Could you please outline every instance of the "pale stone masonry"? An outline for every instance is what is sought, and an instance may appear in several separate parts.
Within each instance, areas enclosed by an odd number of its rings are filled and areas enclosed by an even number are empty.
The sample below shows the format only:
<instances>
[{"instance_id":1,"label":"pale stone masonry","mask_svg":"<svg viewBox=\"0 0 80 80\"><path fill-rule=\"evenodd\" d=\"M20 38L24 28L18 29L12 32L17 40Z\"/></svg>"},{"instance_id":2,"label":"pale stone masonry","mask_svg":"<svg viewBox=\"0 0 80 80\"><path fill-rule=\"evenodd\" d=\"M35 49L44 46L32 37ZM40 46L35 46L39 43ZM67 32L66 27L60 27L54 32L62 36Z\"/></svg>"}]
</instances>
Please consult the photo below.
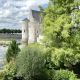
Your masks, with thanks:
<instances>
[{"instance_id":1,"label":"pale stone masonry","mask_svg":"<svg viewBox=\"0 0 80 80\"><path fill-rule=\"evenodd\" d=\"M40 11L31 10L29 15L30 15L28 20L27 18L22 21L22 42L24 43L28 43L26 44L30 43L33 43L38 41L36 40L40 37L39 36L41 33L40 23L41 23Z\"/></svg>"}]
</instances>

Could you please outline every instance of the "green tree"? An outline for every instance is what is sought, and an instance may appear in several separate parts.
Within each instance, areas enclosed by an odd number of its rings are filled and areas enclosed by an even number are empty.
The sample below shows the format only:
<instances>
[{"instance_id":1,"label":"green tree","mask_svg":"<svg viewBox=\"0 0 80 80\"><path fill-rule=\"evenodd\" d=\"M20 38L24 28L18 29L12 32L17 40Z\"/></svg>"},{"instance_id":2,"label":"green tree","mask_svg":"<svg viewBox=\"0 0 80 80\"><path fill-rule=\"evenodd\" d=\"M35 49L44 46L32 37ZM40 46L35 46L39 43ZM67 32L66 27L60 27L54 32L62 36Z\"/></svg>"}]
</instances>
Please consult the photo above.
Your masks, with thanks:
<instances>
[{"instance_id":1,"label":"green tree","mask_svg":"<svg viewBox=\"0 0 80 80\"><path fill-rule=\"evenodd\" d=\"M74 73L67 70L59 70L55 71L55 73L53 79L54 80L77 80L77 78L75 74Z\"/></svg>"},{"instance_id":2,"label":"green tree","mask_svg":"<svg viewBox=\"0 0 80 80\"><path fill-rule=\"evenodd\" d=\"M8 63L9 62L13 59L15 59L17 55L20 51L20 48L19 48L17 43L14 39L10 44L7 51L6 55L6 59Z\"/></svg>"},{"instance_id":3,"label":"green tree","mask_svg":"<svg viewBox=\"0 0 80 80\"><path fill-rule=\"evenodd\" d=\"M45 46L50 48L50 49L49 53L50 52L52 57L51 59L54 65L55 64L57 66L61 67L59 68L63 67L61 68L65 67L67 68L68 66L68 70L70 67L72 70L72 66L78 64L76 63L80 63L80 26L79 22L80 24L80 20L79 16L80 18L79 3L80 1L76 2L78 1L72 0L51 0L50 3L50 4L47 9L44 10L43 25L43 31L44 35L45 39L44 37L44 42Z\"/></svg>"},{"instance_id":4,"label":"green tree","mask_svg":"<svg viewBox=\"0 0 80 80\"><path fill-rule=\"evenodd\" d=\"M46 62L45 55L45 51L44 47L41 46L37 44L32 44L34 45L30 45L24 48L18 56L17 59L17 76L22 76L26 79L24 80L48 80L48 76L47 71L45 67L45 60Z\"/></svg>"},{"instance_id":5,"label":"green tree","mask_svg":"<svg viewBox=\"0 0 80 80\"><path fill-rule=\"evenodd\" d=\"M3 79L1 80L13 80L13 79L16 74L16 62L14 61L10 61L9 63L4 66L4 69L2 73L5 73L3 75Z\"/></svg>"},{"instance_id":6,"label":"green tree","mask_svg":"<svg viewBox=\"0 0 80 80\"><path fill-rule=\"evenodd\" d=\"M0 29L0 33L20 33L23 32L19 29L9 29L3 28L5 29Z\"/></svg>"}]
</instances>

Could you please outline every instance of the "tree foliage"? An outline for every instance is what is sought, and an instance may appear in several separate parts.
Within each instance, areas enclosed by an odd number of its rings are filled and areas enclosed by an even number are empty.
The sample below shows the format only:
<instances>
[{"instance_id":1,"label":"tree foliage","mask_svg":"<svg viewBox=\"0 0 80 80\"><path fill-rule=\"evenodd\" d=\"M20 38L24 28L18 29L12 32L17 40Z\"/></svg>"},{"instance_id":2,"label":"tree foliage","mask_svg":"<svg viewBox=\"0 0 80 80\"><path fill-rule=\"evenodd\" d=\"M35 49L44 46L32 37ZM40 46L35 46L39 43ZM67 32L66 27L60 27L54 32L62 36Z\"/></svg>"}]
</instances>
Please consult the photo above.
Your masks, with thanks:
<instances>
[{"instance_id":1,"label":"tree foliage","mask_svg":"<svg viewBox=\"0 0 80 80\"><path fill-rule=\"evenodd\" d=\"M71 68L74 64L75 65L80 62L80 16L79 3L80 1L76 2L78 1L75 2L75 0L51 0L50 3L50 4L47 9L44 10L43 25L43 32L45 37L44 42L45 46L50 48L51 57L52 57L51 59L54 65L55 64L57 66L61 67L59 68L63 67L60 65L63 65L65 67Z\"/></svg>"},{"instance_id":2,"label":"tree foliage","mask_svg":"<svg viewBox=\"0 0 80 80\"><path fill-rule=\"evenodd\" d=\"M16 73L16 65L15 61L11 61L11 62L6 65L5 65L3 73L4 73L4 75L3 80L13 80L14 77Z\"/></svg>"},{"instance_id":3,"label":"tree foliage","mask_svg":"<svg viewBox=\"0 0 80 80\"><path fill-rule=\"evenodd\" d=\"M10 44L7 51L6 55L6 59L8 63L9 62L14 59L15 59L17 55L20 51L20 47L19 49L18 45L14 39Z\"/></svg>"},{"instance_id":4,"label":"tree foliage","mask_svg":"<svg viewBox=\"0 0 80 80\"><path fill-rule=\"evenodd\" d=\"M0 29L0 33L20 33L23 32L19 29L7 29L3 28L5 29Z\"/></svg>"},{"instance_id":5,"label":"tree foliage","mask_svg":"<svg viewBox=\"0 0 80 80\"><path fill-rule=\"evenodd\" d=\"M46 72L45 63L45 55L44 50L45 52L44 47L42 47L39 45L33 44L35 45L29 45L29 46L24 48L18 56L17 59L17 74L18 76L22 76L26 79L24 80L48 80L48 76Z\"/></svg>"},{"instance_id":6,"label":"tree foliage","mask_svg":"<svg viewBox=\"0 0 80 80\"><path fill-rule=\"evenodd\" d=\"M74 73L67 70L57 70L54 75L53 80L77 80L76 75Z\"/></svg>"}]
</instances>

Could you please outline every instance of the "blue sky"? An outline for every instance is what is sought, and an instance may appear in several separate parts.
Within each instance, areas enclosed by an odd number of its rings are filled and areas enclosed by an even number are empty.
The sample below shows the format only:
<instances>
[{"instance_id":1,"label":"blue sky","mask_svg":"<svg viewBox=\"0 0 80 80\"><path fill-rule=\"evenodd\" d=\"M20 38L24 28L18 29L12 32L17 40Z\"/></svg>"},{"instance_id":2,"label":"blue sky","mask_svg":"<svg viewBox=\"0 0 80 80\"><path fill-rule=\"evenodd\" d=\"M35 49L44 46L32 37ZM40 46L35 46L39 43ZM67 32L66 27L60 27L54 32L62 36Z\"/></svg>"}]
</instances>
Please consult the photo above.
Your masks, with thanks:
<instances>
[{"instance_id":1,"label":"blue sky","mask_svg":"<svg viewBox=\"0 0 80 80\"><path fill-rule=\"evenodd\" d=\"M37 9L39 5L43 5L44 6L48 4L49 0L0 0L0 28L16 28L21 29L20 21L25 18L29 15L29 11L28 13L29 9Z\"/></svg>"}]
</instances>

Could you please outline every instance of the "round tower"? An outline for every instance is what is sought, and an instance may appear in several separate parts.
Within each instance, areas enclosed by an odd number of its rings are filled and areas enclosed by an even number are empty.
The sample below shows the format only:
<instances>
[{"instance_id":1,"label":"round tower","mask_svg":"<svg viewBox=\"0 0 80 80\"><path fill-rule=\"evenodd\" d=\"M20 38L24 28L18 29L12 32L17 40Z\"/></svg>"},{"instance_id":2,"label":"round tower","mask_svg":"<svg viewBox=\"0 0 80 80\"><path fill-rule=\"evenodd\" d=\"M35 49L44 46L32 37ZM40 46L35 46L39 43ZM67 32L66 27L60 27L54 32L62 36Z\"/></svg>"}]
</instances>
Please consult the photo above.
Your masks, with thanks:
<instances>
[{"instance_id":1,"label":"round tower","mask_svg":"<svg viewBox=\"0 0 80 80\"><path fill-rule=\"evenodd\" d=\"M28 26L29 22L29 21L26 17L26 19L22 20L22 44L28 44L29 32L28 27L29 29L29 24Z\"/></svg>"}]
</instances>

